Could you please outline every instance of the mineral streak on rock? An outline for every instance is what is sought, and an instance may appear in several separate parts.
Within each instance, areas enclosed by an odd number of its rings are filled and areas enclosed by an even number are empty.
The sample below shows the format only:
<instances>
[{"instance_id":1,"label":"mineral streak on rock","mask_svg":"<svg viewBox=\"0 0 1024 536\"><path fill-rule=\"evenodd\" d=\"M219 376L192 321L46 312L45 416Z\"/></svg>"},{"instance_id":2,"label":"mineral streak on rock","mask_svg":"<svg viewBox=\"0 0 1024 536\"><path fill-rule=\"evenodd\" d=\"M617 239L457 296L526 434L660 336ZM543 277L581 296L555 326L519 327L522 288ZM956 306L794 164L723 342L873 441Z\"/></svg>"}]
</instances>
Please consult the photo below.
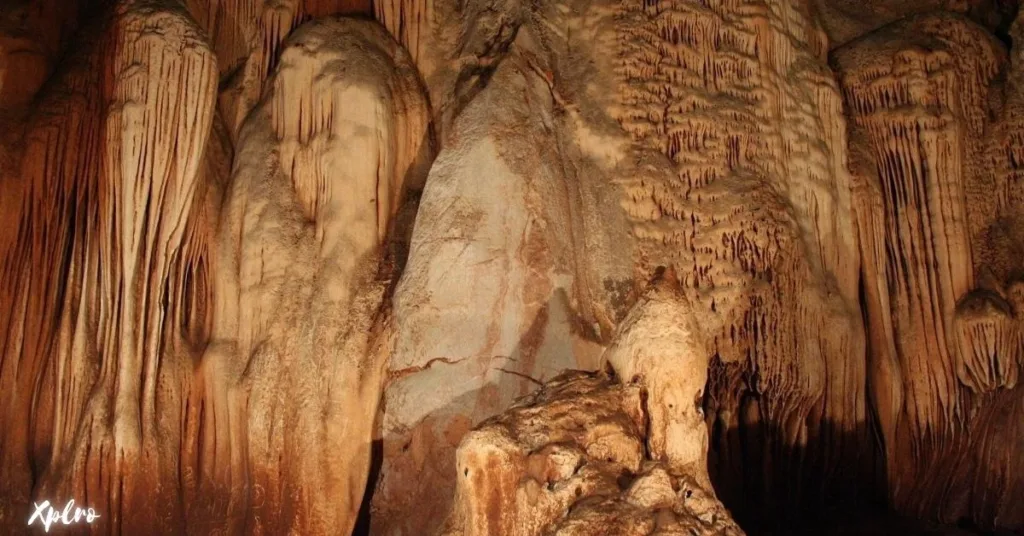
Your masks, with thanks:
<instances>
[{"instance_id":1,"label":"mineral streak on rock","mask_svg":"<svg viewBox=\"0 0 1024 536\"><path fill-rule=\"evenodd\" d=\"M451 495L455 447L473 424L495 414L564 368L596 368L601 348L587 339L591 328L577 313L586 298L578 266L588 262L573 242L584 238L570 230L578 223L566 208L577 202L568 190L575 178L566 175L558 138L549 130L550 93L547 85L523 65L510 63L499 68L491 83L452 125L447 145L437 156L421 199L408 262L393 299L397 330L383 420L384 463L373 516L377 531L413 534L446 515ZM416 519L416 510L430 512L426 520ZM539 149L536 140L548 140Z\"/></svg>"},{"instance_id":2,"label":"mineral streak on rock","mask_svg":"<svg viewBox=\"0 0 1024 536\"><path fill-rule=\"evenodd\" d=\"M819 486L842 464L849 465L858 444L865 444L866 403L861 386L864 380L864 333L857 300L859 255L855 240L841 96L826 63L827 39L803 2L670 1L623 2L619 29L619 106L615 113L638 147L664 154L671 161L667 174L655 164L642 169L626 182L625 208L633 221L647 275L658 265L673 265L707 337L706 355L714 356L711 373L708 421L724 431L765 426L764 459L763 503L804 495L803 476L791 479L789 469L816 463L817 475L806 480ZM818 444L826 452L816 459L769 459L768 452L799 452ZM724 436L714 439L724 467L760 463L755 459L731 460ZM741 399L759 399L744 426L735 418L742 413Z\"/></svg>"},{"instance_id":3,"label":"mineral streak on rock","mask_svg":"<svg viewBox=\"0 0 1024 536\"><path fill-rule=\"evenodd\" d=\"M481 19L467 30L462 50L477 58L496 57L489 74L469 69L486 79L486 84L455 116L442 140L443 147L433 165L420 204L408 263L394 295L396 342L382 423L383 463L371 515L374 533L413 535L431 531L450 509L455 485L455 448L473 425L504 410L514 401L566 368L595 370L605 342L630 303L634 268L633 247L613 176L628 140L612 118L600 126L590 119L607 115L599 99L610 100L599 71L590 62L610 63L599 51L581 47L585 43L614 42L609 5L543 4L519 27L500 29L514 15L516 3L497 2L489 11L484 2L468 2L465 13L479 11ZM506 34L515 38L503 53L501 44ZM572 102L561 99L565 95L579 96Z\"/></svg>"}]
</instances>

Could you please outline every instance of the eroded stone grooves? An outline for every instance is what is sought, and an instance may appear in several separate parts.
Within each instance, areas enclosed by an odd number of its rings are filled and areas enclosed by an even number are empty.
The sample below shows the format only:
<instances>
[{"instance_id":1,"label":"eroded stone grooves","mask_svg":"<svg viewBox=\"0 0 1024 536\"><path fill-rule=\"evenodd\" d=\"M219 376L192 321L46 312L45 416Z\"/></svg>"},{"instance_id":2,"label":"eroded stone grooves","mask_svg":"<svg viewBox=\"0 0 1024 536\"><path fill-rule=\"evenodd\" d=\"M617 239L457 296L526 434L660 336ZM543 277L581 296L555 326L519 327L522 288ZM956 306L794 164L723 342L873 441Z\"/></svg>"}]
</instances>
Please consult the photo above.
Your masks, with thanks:
<instances>
[{"instance_id":1,"label":"eroded stone grooves","mask_svg":"<svg viewBox=\"0 0 1024 536\"><path fill-rule=\"evenodd\" d=\"M425 34L431 30L434 5L433 0L421 1L395 0L381 0L373 3L376 19L388 29L396 39L406 47L415 63L419 64L426 52L423 48L427 41Z\"/></svg>"},{"instance_id":2,"label":"eroded stone grooves","mask_svg":"<svg viewBox=\"0 0 1024 536\"><path fill-rule=\"evenodd\" d=\"M1024 71L1010 43L1024 43L1020 21L1001 42L1011 1L863 0L856 17L845 0L379 0L11 0L0 7L0 529L24 527L27 505L41 499L92 506L102 514L95 533L348 533L360 507L375 438L384 458L373 503L374 531L409 534L434 531L455 499L451 529L458 534L731 533L716 492L746 523L817 511L819 498L854 512L845 492L888 491L889 506L913 517L1015 529L1024 525L1024 459L1014 448L1024 437L1024 211ZM565 368L608 369L558 377L512 409L472 429ZM651 274L679 274L670 291L637 296ZM876 439L887 463L885 479L873 480ZM446 150L433 163L437 132Z\"/></svg>"},{"instance_id":3,"label":"eroded stone grooves","mask_svg":"<svg viewBox=\"0 0 1024 536\"><path fill-rule=\"evenodd\" d=\"M865 377L864 365L852 356L864 354L863 334L856 303L858 253L855 249L840 95L824 60L826 40L800 2L680 1L623 2L620 28L621 123L639 144L664 153L674 164L675 176L665 177L653 171L627 183L626 206L649 267L674 263L709 335L709 353L722 360L715 370L733 375L732 379L712 379L719 411L708 418L729 420L738 413L744 388L758 395L761 401L748 427L769 426L764 451L798 451L811 442L822 441L822 459L777 460L772 471L809 464L831 469L844 457L842 442L855 443L862 438L867 406L855 385ZM796 497L803 493L800 483L789 484L764 482L766 489L782 486ZM827 421L831 431L820 432Z\"/></svg>"},{"instance_id":4,"label":"eroded stone grooves","mask_svg":"<svg viewBox=\"0 0 1024 536\"><path fill-rule=\"evenodd\" d=\"M237 156L218 234L216 323L189 399L188 430L197 440L188 453L198 516L229 532L284 533L348 533L354 524L369 467L371 437L390 347L386 292L394 275L393 266L381 263L393 229L394 216L410 191L420 188L433 151L426 100L415 69L405 52L378 24L351 19L325 18L301 26L287 39L265 94L238 133Z\"/></svg>"}]
</instances>

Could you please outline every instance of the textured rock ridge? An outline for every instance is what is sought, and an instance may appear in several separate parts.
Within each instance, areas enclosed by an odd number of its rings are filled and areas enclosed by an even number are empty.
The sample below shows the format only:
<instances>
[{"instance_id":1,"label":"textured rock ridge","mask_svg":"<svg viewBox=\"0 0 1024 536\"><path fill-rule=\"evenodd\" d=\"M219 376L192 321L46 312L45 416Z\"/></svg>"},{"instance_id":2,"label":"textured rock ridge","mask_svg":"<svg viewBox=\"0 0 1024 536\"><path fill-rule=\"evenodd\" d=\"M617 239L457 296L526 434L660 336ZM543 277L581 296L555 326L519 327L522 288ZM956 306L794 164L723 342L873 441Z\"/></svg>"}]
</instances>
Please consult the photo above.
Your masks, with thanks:
<instances>
[{"instance_id":1,"label":"textured rock ridge","mask_svg":"<svg viewBox=\"0 0 1024 536\"><path fill-rule=\"evenodd\" d=\"M220 63L219 75L224 89L219 96L219 107L234 140L246 117L259 101L277 62L285 40L293 30L313 18L343 14L370 14L372 10L370 0L182 0L199 25L208 33L211 45Z\"/></svg>"},{"instance_id":2,"label":"textured rock ridge","mask_svg":"<svg viewBox=\"0 0 1024 536\"><path fill-rule=\"evenodd\" d=\"M93 530L114 533L205 531L276 533L294 530L306 533L349 532L356 519L370 465L370 440L390 344L384 297L405 246L392 241L396 217L410 190L419 189L433 150L425 95L407 54L373 22L326 19L299 30L287 41L266 95L239 134L234 169L228 129L216 119L217 61L203 34L181 6L156 2L126 2L88 31L94 37L40 97L39 106L23 121L10 120L27 142L5 144L2 205L5 228L18 229L1 238L3 305L0 315L2 449L0 527L24 526L23 508L34 499L87 504L102 514Z\"/></svg>"},{"instance_id":3,"label":"textured rock ridge","mask_svg":"<svg viewBox=\"0 0 1024 536\"><path fill-rule=\"evenodd\" d=\"M455 504L443 534L462 535L731 534L744 534L715 495L707 470L708 434L701 405L709 366L700 331L693 321L692 311L672 270L661 270L653 284L627 314L602 360L625 385L599 373L569 372L555 378L499 416L486 421L463 438L457 452Z\"/></svg>"},{"instance_id":4,"label":"textured rock ridge","mask_svg":"<svg viewBox=\"0 0 1024 536\"><path fill-rule=\"evenodd\" d=\"M603 358L618 382L601 373L570 372L558 376L502 414L485 422L463 439L457 452L455 504L445 533L465 535L728 534L743 534L715 495L707 470L708 433L701 404L709 364L688 304L672 272L662 273L626 316Z\"/></svg>"},{"instance_id":5,"label":"textured rock ridge","mask_svg":"<svg viewBox=\"0 0 1024 536\"><path fill-rule=\"evenodd\" d=\"M702 334L696 324L692 307L679 287L675 272L660 275L654 286L633 308L620 325L618 335L603 358L618 376L642 387L648 426L646 447L652 459L662 461L673 471L692 474L706 490L712 488L707 476L707 429L704 421L703 396L709 362Z\"/></svg>"},{"instance_id":6,"label":"textured rock ridge","mask_svg":"<svg viewBox=\"0 0 1024 536\"><path fill-rule=\"evenodd\" d=\"M241 497L230 495L227 507L256 513L253 527L227 524L226 530L326 532L351 530L359 508L370 463L370 442L390 345L385 314L380 309L395 263L382 264L394 218L408 191L422 185L422 159L431 157L425 98L408 55L378 26L370 22L327 18L303 26L287 40L266 94L240 131L232 187L224 204L217 325L203 363L205 388L191 405L219 415L215 420L197 421L200 438L210 438L208 445L200 445L199 460L246 456L250 474L234 474L235 464L202 466L198 470L222 471L214 481L228 490L241 478L253 492ZM223 417L230 425L215 425Z\"/></svg>"},{"instance_id":7,"label":"textured rock ridge","mask_svg":"<svg viewBox=\"0 0 1024 536\"><path fill-rule=\"evenodd\" d=\"M740 534L732 515L748 530L811 532L884 506L912 522L956 523L993 531L1024 529L1024 385L1024 244L1023 25L1012 0L9 0L0 4L0 534L25 532L33 501L93 507L101 518L66 530L107 534Z\"/></svg>"}]
</instances>

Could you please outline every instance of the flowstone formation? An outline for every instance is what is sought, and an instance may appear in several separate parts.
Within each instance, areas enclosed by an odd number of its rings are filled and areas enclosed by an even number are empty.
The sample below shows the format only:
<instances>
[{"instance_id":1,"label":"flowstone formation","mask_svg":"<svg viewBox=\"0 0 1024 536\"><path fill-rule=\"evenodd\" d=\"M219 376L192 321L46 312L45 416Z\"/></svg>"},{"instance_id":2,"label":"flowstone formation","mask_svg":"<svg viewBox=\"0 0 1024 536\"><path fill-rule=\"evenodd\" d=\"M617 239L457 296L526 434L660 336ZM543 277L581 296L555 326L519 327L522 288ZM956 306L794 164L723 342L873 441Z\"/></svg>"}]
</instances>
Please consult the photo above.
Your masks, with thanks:
<instances>
[{"instance_id":1,"label":"flowstone formation","mask_svg":"<svg viewBox=\"0 0 1024 536\"><path fill-rule=\"evenodd\" d=\"M387 313L382 307L402 249L399 210L421 185L433 150L426 99L415 69L405 52L379 25L367 21L324 19L289 36L267 89L233 144L216 112L218 62L202 31L179 4L155 2L121 2L83 33L90 37L26 116L7 118L27 141L4 145L3 207L2 262L0 443L0 527L23 527L33 500L89 505L101 515L92 528L101 533L256 532L348 533L355 523L370 465L370 441L389 349Z\"/></svg>"},{"instance_id":2,"label":"flowstone formation","mask_svg":"<svg viewBox=\"0 0 1024 536\"><path fill-rule=\"evenodd\" d=\"M107 17L82 32L89 37L65 68L55 74L23 121L9 119L24 141L8 138L4 151L0 264L0 393L0 454L0 526L24 526L24 508L35 497L83 498L109 513L107 530L167 530L180 505L150 492L178 470L183 412L183 382L197 349L190 344L190 335L202 333L206 322L203 277L211 243L203 196L215 194L224 164L203 157L218 157L219 141L212 131L216 93L216 59L199 30L180 8L152 2L120 2Z\"/></svg>"},{"instance_id":3,"label":"flowstone formation","mask_svg":"<svg viewBox=\"0 0 1024 536\"><path fill-rule=\"evenodd\" d=\"M642 266L674 265L706 335L704 355L713 357L704 404L714 452L712 471L724 499L744 504L747 515L772 517L807 501L809 509L818 509L826 488L851 489L869 485L872 450L863 388L865 343L857 292L859 272L849 174L845 166L846 135L841 94L826 62L827 40L807 4L800 2L663 2L623 3L625 23L618 24L620 105L614 114L637 146L665 155L667 166L649 165L624 181L625 205L638 239Z\"/></svg>"},{"instance_id":4,"label":"flowstone formation","mask_svg":"<svg viewBox=\"0 0 1024 536\"><path fill-rule=\"evenodd\" d=\"M102 516L81 530L112 534L726 534L770 528L812 533L877 504L913 520L1024 530L1024 325L1024 70L1024 21L1014 0L430 0L11 0L0 5L0 533L23 533L35 501L91 507Z\"/></svg>"},{"instance_id":5,"label":"flowstone formation","mask_svg":"<svg viewBox=\"0 0 1024 536\"><path fill-rule=\"evenodd\" d=\"M390 348L388 313L380 308L396 270L392 240L399 210L412 192L422 187L426 161L432 156L426 101L413 66L401 48L377 24L345 19L323 19L301 27L285 41L278 67L263 98L240 131L232 185L222 209L216 325L200 369L202 382L189 407L199 408L194 425L207 444L195 450L196 470L216 474L210 494L226 493L223 503L212 503L205 515L213 518L220 509L241 509L225 530L282 533L292 530L316 533L352 530L370 467L370 438ZM248 474L238 474L236 464L218 464L217 460L247 455ZM248 496L237 497L238 481L246 483Z\"/></svg>"},{"instance_id":6,"label":"flowstone formation","mask_svg":"<svg viewBox=\"0 0 1024 536\"><path fill-rule=\"evenodd\" d=\"M865 257L866 311L872 337L870 390L884 441L892 501L900 510L920 516L935 515L949 523L963 518L997 520L1007 526L1022 526L1024 514L1014 496L1024 490L1024 459L1003 449L1024 440L1021 422L1024 392L1017 387L1024 358L1021 335L1020 265L1020 197L1015 158L1019 62L1014 60L1005 83L1007 60L1002 44L976 24L953 14L934 14L906 20L840 48L833 55L852 118L851 166L858 176L861 242Z\"/></svg>"},{"instance_id":7,"label":"flowstone formation","mask_svg":"<svg viewBox=\"0 0 1024 536\"><path fill-rule=\"evenodd\" d=\"M371 14L371 0L180 0L187 8L197 24L207 32L210 46L216 53L219 64L219 73L222 87L218 99L218 108L234 141L247 116L259 102L283 49L283 43L290 33L304 23L316 18L340 14Z\"/></svg>"}]
</instances>

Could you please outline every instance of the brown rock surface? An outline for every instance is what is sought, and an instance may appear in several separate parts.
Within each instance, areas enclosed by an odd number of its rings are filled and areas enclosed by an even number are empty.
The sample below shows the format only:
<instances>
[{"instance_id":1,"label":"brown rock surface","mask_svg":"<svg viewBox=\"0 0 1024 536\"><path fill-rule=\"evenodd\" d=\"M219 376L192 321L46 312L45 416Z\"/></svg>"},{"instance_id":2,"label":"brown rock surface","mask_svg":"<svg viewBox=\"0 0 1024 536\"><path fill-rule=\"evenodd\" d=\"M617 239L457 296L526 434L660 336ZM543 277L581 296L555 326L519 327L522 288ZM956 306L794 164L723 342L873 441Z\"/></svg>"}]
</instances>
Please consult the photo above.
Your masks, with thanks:
<instances>
[{"instance_id":1,"label":"brown rock surface","mask_svg":"<svg viewBox=\"0 0 1024 536\"><path fill-rule=\"evenodd\" d=\"M24 145L6 144L3 206L4 228L18 231L2 234L2 361L0 527L23 526L33 497L60 503L72 498L102 514L95 528L102 532L327 532L352 530L370 463L370 440L389 348L386 315L380 308L395 262L382 260L396 213L410 189L420 188L431 150L426 103L413 64L383 29L371 22L325 19L290 36L266 93L240 133L230 176L231 145L215 114L217 62L203 35L180 6L151 2L123 3L88 34L97 36L45 94L25 122L11 123L26 132Z\"/></svg>"}]
</instances>

